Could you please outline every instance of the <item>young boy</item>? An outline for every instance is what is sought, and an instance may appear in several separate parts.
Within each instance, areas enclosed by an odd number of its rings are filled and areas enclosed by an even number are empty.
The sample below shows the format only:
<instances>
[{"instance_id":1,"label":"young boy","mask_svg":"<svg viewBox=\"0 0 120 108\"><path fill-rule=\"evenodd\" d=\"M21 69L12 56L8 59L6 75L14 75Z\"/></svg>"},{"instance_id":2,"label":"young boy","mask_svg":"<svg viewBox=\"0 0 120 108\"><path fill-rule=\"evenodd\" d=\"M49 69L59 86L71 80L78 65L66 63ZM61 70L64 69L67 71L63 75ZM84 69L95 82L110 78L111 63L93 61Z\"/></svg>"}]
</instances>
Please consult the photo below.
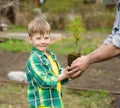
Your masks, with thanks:
<instances>
[{"instance_id":1,"label":"young boy","mask_svg":"<svg viewBox=\"0 0 120 108\"><path fill-rule=\"evenodd\" d=\"M28 26L28 28L29 40L33 47L25 69L26 74L28 83L28 101L30 105L30 108L63 108L63 103L61 97L61 84L63 84L67 82L68 81L67 68L62 72L62 70L60 66L56 56L54 53L47 49L50 43L50 26L46 20L40 19L34 19L33 22L32 20Z\"/></svg>"}]
</instances>

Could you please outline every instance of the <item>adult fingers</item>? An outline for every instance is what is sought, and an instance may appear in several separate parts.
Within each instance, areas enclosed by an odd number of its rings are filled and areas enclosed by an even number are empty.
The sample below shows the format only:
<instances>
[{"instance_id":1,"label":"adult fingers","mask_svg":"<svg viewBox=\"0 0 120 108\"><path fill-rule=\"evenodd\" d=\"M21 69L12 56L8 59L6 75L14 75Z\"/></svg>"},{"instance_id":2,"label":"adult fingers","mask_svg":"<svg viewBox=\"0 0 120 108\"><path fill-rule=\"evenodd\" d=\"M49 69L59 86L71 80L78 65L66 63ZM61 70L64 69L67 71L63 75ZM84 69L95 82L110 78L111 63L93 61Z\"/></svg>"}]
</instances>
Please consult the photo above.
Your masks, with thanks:
<instances>
[{"instance_id":1,"label":"adult fingers","mask_svg":"<svg viewBox=\"0 0 120 108\"><path fill-rule=\"evenodd\" d=\"M68 70L68 74L73 74L79 71L79 67L76 67L70 70Z\"/></svg>"},{"instance_id":2,"label":"adult fingers","mask_svg":"<svg viewBox=\"0 0 120 108\"><path fill-rule=\"evenodd\" d=\"M67 70L70 71L77 68L79 66L73 65L75 66L67 67Z\"/></svg>"},{"instance_id":3,"label":"adult fingers","mask_svg":"<svg viewBox=\"0 0 120 108\"><path fill-rule=\"evenodd\" d=\"M77 71L75 74L72 75L71 79L75 79L80 77L82 74L82 70Z\"/></svg>"}]
</instances>

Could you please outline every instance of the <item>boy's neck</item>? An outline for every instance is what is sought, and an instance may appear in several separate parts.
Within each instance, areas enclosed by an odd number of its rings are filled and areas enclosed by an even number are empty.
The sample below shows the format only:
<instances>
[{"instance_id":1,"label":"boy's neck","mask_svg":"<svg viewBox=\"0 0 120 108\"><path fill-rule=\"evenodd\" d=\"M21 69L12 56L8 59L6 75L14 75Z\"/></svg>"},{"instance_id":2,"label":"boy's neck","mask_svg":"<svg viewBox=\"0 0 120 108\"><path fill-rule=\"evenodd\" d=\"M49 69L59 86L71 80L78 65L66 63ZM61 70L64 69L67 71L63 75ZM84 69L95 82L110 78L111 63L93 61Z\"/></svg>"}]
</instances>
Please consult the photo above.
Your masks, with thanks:
<instances>
[{"instance_id":1,"label":"boy's neck","mask_svg":"<svg viewBox=\"0 0 120 108\"><path fill-rule=\"evenodd\" d=\"M47 52L46 51L42 52L46 55L47 55Z\"/></svg>"}]
</instances>

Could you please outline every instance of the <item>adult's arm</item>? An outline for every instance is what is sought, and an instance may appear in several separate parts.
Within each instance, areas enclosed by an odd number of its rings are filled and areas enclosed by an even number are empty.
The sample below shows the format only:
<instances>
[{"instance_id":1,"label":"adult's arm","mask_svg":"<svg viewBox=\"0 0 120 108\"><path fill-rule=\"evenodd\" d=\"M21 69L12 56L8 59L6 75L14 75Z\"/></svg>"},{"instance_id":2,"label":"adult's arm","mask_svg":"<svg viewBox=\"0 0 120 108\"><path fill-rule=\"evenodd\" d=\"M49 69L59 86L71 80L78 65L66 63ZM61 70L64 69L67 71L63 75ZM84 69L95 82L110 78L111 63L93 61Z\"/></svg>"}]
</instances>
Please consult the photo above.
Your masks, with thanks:
<instances>
[{"instance_id":1,"label":"adult's arm","mask_svg":"<svg viewBox=\"0 0 120 108\"><path fill-rule=\"evenodd\" d=\"M88 61L90 64L97 62L103 61L114 57L115 56L119 55L120 53L120 48L117 47L111 43L107 45L103 45L99 48L87 55Z\"/></svg>"},{"instance_id":2,"label":"adult's arm","mask_svg":"<svg viewBox=\"0 0 120 108\"><path fill-rule=\"evenodd\" d=\"M89 66L91 64L102 61L109 59L120 54L120 48L117 47L111 43L107 44L109 45L104 44L102 45L98 48L89 54L85 56L80 57L78 58L74 61L69 69L69 71L70 69L69 74L73 74L72 78L78 78Z\"/></svg>"}]
</instances>

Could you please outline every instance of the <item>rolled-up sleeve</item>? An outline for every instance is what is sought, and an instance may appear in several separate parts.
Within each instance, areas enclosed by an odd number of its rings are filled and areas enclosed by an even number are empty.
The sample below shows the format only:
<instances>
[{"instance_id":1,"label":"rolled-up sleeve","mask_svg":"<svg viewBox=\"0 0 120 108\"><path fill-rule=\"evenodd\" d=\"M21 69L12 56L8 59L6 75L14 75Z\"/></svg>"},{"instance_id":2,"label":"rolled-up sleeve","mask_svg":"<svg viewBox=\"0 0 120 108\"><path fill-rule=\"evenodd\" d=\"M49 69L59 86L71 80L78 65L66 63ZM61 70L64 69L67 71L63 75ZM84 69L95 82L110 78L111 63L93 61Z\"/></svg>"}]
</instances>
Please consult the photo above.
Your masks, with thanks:
<instances>
[{"instance_id":1,"label":"rolled-up sleeve","mask_svg":"<svg viewBox=\"0 0 120 108\"><path fill-rule=\"evenodd\" d=\"M112 43L112 41L113 35L111 34L105 39L104 44L108 45L106 44Z\"/></svg>"},{"instance_id":2,"label":"rolled-up sleeve","mask_svg":"<svg viewBox=\"0 0 120 108\"><path fill-rule=\"evenodd\" d=\"M120 33L115 33L117 34L113 37L112 41L113 45L114 45L119 48L120 48Z\"/></svg>"},{"instance_id":3,"label":"rolled-up sleeve","mask_svg":"<svg viewBox=\"0 0 120 108\"><path fill-rule=\"evenodd\" d=\"M106 43L106 45L110 43L111 43L115 46L119 48L120 48L120 33L119 32L114 35L112 35L112 34L108 36L104 42L105 45Z\"/></svg>"}]
</instances>

